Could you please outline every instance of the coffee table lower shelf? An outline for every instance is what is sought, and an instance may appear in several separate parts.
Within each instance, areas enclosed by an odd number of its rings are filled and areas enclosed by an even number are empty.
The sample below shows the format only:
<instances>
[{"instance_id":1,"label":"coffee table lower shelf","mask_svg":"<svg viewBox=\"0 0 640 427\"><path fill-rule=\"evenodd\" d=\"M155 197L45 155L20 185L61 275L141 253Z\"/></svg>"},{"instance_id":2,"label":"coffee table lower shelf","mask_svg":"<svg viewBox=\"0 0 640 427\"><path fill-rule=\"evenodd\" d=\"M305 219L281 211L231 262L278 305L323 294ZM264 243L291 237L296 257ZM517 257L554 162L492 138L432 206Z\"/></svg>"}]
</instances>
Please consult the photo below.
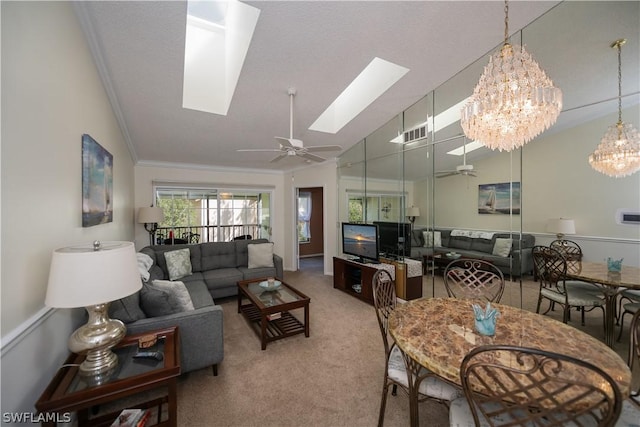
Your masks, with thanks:
<instances>
[{"instance_id":1,"label":"coffee table lower shelf","mask_svg":"<svg viewBox=\"0 0 640 427\"><path fill-rule=\"evenodd\" d=\"M265 319L265 327L263 332L262 325L262 317L259 309L254 304L245 304L240 306L240 310L248 320L254 331L262 341L263 349L266 348L267 343L301 333L306 333L305 325L294 316L287 311L283 311L280 318L272 320Z\"/></svg>"}]
</instances>

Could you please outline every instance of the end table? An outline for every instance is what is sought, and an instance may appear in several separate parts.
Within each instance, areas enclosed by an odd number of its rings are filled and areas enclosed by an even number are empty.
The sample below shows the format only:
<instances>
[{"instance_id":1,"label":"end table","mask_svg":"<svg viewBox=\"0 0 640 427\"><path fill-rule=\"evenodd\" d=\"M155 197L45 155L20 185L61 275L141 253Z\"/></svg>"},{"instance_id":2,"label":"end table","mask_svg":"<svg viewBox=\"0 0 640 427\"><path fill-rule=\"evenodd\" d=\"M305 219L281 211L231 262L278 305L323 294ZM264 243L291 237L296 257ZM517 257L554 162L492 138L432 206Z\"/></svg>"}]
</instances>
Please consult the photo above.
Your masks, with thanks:
<instances>
[{"instance_id":1,"label":"end table","mask_svg":"<svg viewBox=\"0 0 640 427\"><path fill-rule=\"evenodd\" d=\"M165 426L177 426L177 378L180 374L180 348L178 328L174 327L126 336L113 350L118 357L118 368L106 378L97 379L98 384L93 383L92 379L83 377L78 374L78 365L85 359L84 355L73 354L69 356L35 404L36 409L41 413L61 414L71 412L78 412L78 425L110 426L122 410L92 418L89 411L92 407L153 389L166 387L168 390L165 396L135 405L139 408L158 407L158 417L154 425ZM138 350L138 339L149 335L156 335L157 339L154 350L162 351L164 356L163 360L147 359L136 359L132 357ZM163 404L167 404L168 419L161 422L162 408ZM56 421L47 421L42 424L50 427L56 425ZM51 419L57 419L53 415Z\"/></svg>"}]
</instances>

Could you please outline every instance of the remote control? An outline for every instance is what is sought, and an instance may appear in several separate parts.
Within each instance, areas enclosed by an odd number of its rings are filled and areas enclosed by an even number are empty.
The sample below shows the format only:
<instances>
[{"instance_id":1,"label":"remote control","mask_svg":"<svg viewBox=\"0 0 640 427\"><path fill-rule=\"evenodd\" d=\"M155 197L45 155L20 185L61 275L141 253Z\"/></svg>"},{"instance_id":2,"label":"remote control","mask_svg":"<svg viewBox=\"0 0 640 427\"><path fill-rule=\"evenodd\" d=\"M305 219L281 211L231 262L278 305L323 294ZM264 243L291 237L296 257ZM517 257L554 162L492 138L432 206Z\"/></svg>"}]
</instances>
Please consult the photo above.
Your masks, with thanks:
<instances>
[{"instance_id":1,"label":"remote control","mask_svg":"<svg viewBox=\"0 0 640 427\"><path fill-rule=\"evenodd\" d=\"M132 356L134 357L132 358L141 359L139 358L146 359L155 359L159 361L163 360L163 353L158 351L141 351L143 352L138 352Z\"/></svg>"}]
</instances>

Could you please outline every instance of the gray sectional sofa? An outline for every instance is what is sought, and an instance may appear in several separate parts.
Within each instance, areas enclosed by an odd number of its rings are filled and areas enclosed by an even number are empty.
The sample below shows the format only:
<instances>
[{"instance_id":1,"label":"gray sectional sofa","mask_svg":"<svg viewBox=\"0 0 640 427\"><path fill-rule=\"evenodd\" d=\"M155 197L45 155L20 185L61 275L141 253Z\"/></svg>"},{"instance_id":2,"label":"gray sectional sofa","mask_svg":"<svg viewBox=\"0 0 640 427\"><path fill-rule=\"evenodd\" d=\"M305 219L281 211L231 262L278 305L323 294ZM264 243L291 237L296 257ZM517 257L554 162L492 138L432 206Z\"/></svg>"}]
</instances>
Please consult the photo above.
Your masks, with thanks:
<instances>
[{"instance_id":1,"label":"gray sectional sofa","mask_svg":"<svg viewBox=\"0 0 640 427\"><path fill-rule=\"evenodd\" d=\"M424 256L435 252L454 252L459 253L464 257L486 260L491 262L502 271L505 276L520 276L533 274L533 264L532 249L535 244L535 236L526 233L484 232L464 230L457 230L436 228L432 230L426 229L413 229L412 234L411 258L422 261ZM511 239L511 246L500 254L495 252L497 239ZM435 242L425 242L424 232L440 232L440 243L436 237Z\"/></svg>"},{"instance_id":2,"label":"gray sectional sofa","mask_svg":"<svg viewBox=\"0 0 640 427\"><path fill-rule=\"evenodd\" d=\"M142 333L170 326L178 326L181 344L181 367L183 373L212 366L214 375L217 375L217 366L223 359L224 355L222 307L215 304L214 299L236 295L237 291L236 281L246 279L272 276L283 278L283 265L281 256L273 254L273 266L249 268L248 244L269 243L266 239L249 240L181 245L161 245L144 247L140 252L147 255L154 261L148 271L149 279L143 282L143 288L134 294L112 303L109 311L110 317L124 321L128 334ZM170 279L165 253L185 249L189 250L191 274L176 279L184 284L194 308L185 311L177 310L171 296L153 289L149 284L156 280L166 280ZM165 314L161 311L167 307L174 309Z\"/></svg>"}]
</instances>

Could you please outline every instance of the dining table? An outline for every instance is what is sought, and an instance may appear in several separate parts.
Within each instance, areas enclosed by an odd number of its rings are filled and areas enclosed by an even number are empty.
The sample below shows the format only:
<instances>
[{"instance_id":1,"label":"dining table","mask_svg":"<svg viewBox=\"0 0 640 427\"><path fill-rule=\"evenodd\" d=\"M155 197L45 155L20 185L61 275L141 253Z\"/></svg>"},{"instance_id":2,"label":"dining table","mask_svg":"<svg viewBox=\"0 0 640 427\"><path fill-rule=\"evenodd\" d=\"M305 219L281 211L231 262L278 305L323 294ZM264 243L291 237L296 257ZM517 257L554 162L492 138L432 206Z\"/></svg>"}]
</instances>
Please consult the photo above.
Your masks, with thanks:
<instances>
[{"instance_id":1,"label":"dining table","mask_svg":"<svg viewBox=\"0 0 640 427\"><path fill-rule=\"evenodd\" d=\"M623 264L620 271L610 271L607 263L579 261L572 264L573 268L567 270L566 279L571 280L577 280L591 283L600 287L604 297L604 322L605 326L604 341L609 347L613 348L615 340L615 323L617 298L620 292L625 289L640 289L640 268Z\"/></svg>"},{"instance_id":2,"label":"dining table","mask_svg":"<svg viewBox=\"0 0 640 427\"><path fill-rule=\"evenodd\" d=\"M624 398L630 393L631 372L625 361L612 349L601 341L586 333L552 318L522 309L502 304L490 304L499 311L494 336L481 335L475 329L475 317L472 304L485 304L478 301L450 298L423 298L399 304L389 318L389 331L398 346L410 357L442 379L457 386L461 386L460 369L463 358L474 348L485 345L505 345L535 348L550 352L560 353L589 362L607 372L616 382ZM417 404L417 396L411 396L412 414Z\"/></svg>"}]
</instances>

